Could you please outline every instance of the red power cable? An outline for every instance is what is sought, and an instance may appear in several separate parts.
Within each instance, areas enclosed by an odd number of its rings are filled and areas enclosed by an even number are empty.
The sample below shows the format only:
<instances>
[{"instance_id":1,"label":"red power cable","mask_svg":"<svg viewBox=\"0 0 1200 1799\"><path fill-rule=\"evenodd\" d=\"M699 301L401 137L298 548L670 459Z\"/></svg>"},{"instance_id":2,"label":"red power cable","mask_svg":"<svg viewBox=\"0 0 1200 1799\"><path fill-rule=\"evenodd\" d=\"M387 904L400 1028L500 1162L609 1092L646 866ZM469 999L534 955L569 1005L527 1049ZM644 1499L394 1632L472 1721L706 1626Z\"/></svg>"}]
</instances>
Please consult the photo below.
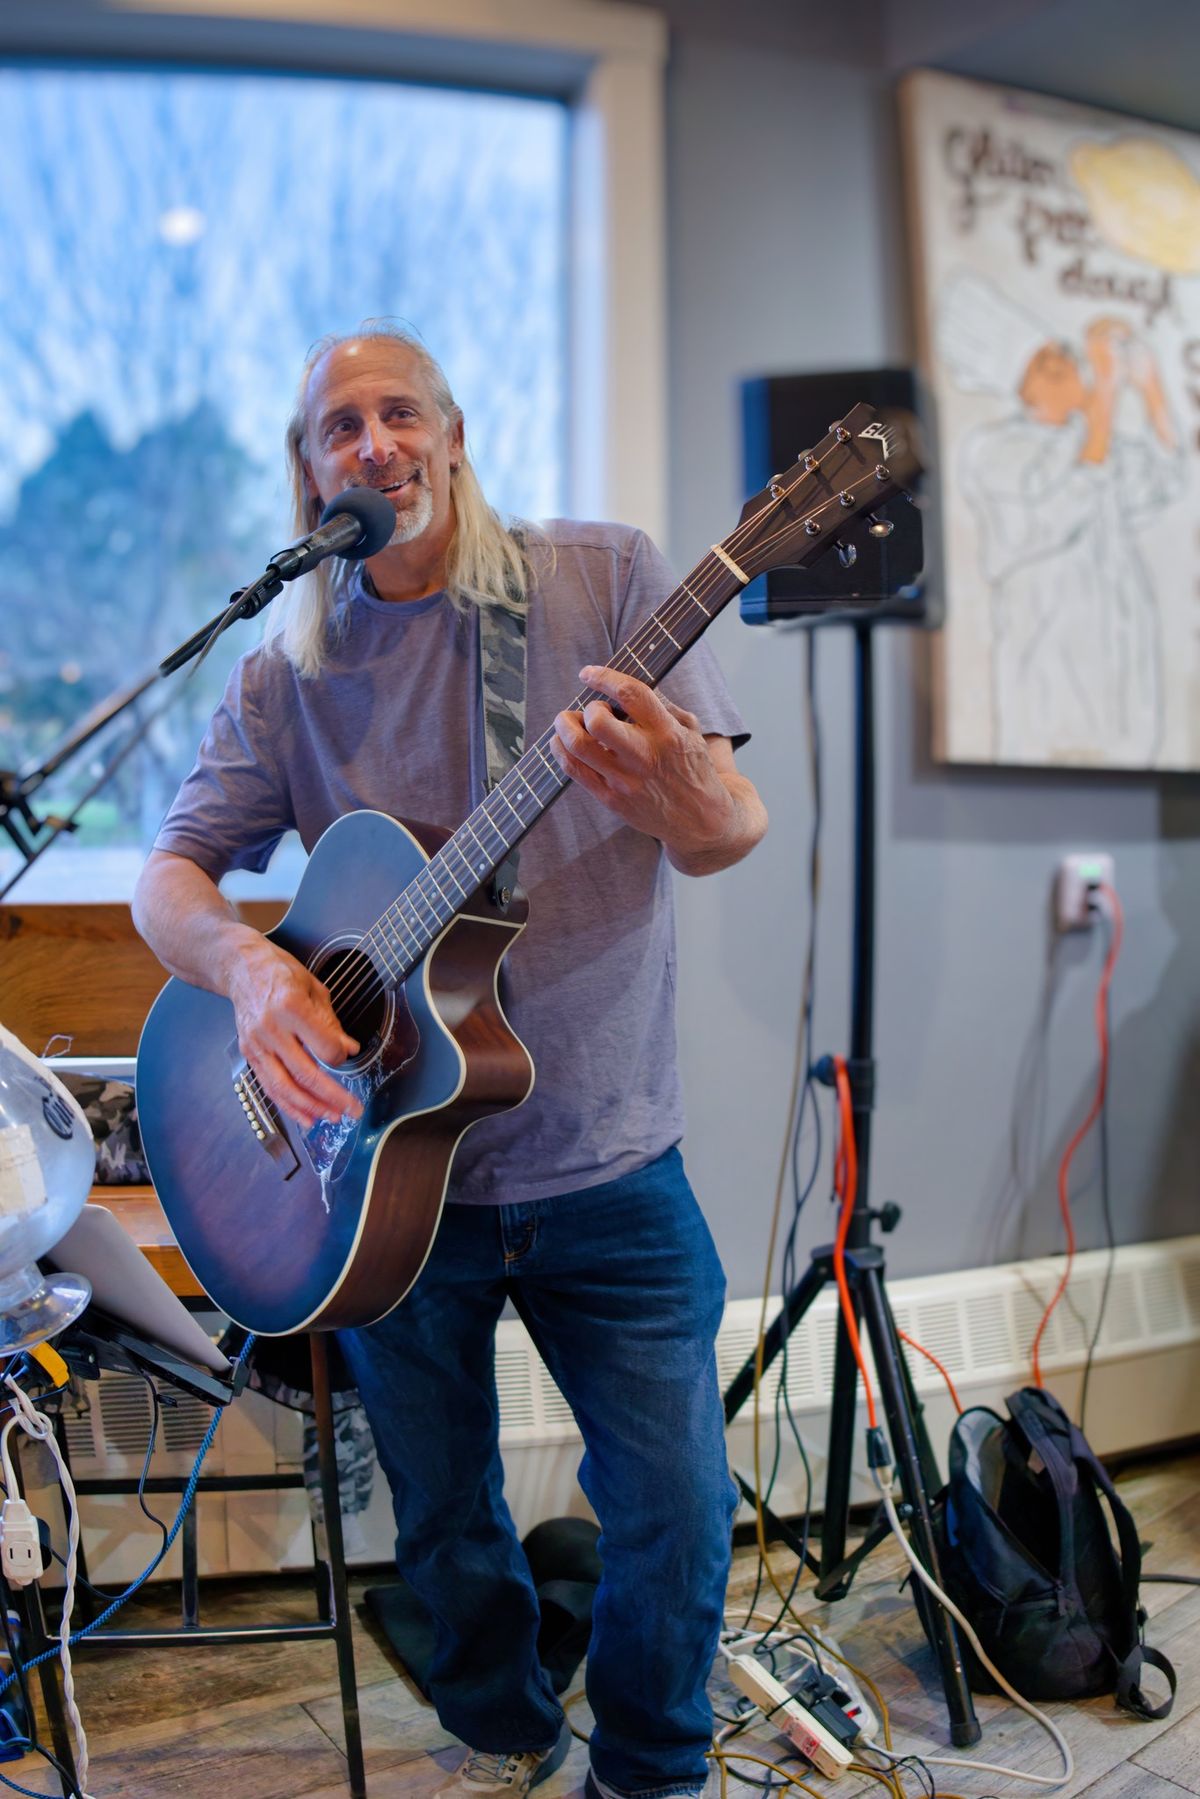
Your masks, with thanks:
<instances>
[{"instance_id":1,"label":"red power cable","mask_svg":"<svg viewBox=\"0 0 1200 1799\"><path fill-rule=\"evenodd\" d=\"M903 1330L897 1329L897 1336L932 1363L942 1377L957 1411L960 1415L964 1409L951 1376L946 1368L936 1355Z\"/></svg>"},{"instance_id":2,"label":"red power cable","mask_svg":"<svg viewBox=\"0 0 1200 1799\"><path fill-rule=\"evenodd\" d=\"M1097 992L1095 1007L1096 1028L1099 1047L1099 1065L1096 1089L1090 1109L1066 1148L1058 1172L1058 1199L1066 1237L1066 1261L1062 1275L1035 1333L1031 1352L1033 1381L1039 1387L1043 1386L1039 1354L1041 1342L1050 1318L1066 1289L1071 1277L1076 1241L1070 1205L1068 1178L1072 1158L1100 1115L1106 1095L1109 1064L1108 999L1113 973L1122 942L1124 925L1122 908L1114 889L1106 883L1098 883L1096 889L1107 901L1113 924L1112 936Z\"/></svg>"},{"instance_id":3,"label":"red power cable","mask_svg":"<svg viewBox=\"0 0 1200 1799\"><path fill-rule=\"evenodd\" d=\"M833 1254L835 1276L847 1336L863 1382L870 1429L878 1428L875 1401L862 1350L855 1314L845 1270L845 1245L854 1208L857 1186L857 1158L850 1079L845 1058L834 1057L839 1114L840 1132L834 1167L834 1188L842 1203Z\"/></svg>"},{"instance_id":4,"label":"red power cable","mask_svg":"<svg viewBox=\"0 0 1200 1799\"><path fill-rule=\"evenodd\" d=\"M851 1085L845 1058L834 1057L839 1116L839 1135L834 1168L834 1184L841 1206L834 1248L834 1270L846 1332L863 1382L870 1429L877 1429L877 1417L873 1390L867 1371L845 1269L845 1246L853 1213L857 1189L857 1157ZM898 1336L930 1361L943 1377L958 1412L963 1409L952 1379L939 1359L906 1332L898 1331Z\"/></svg>"}]
</instances>

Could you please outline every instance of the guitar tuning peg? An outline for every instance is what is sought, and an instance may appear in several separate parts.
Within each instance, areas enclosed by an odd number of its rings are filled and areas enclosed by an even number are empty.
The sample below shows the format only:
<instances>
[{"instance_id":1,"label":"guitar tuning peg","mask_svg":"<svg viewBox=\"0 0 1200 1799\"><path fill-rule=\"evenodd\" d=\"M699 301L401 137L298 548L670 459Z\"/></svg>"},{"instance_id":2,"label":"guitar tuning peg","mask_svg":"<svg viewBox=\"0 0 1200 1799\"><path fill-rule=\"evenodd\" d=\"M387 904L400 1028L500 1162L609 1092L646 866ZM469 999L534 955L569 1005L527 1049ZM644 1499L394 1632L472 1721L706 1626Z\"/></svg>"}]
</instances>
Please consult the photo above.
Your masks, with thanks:
<instances>
[{"instance_id":1,"label":"guitar tuning peg","mask_svg":"<svg viewBox=\"0 0 1200 1799\"><path fill-rule=\"evenodd\" d=\"M857 547L852 543L837 541L836 548L839 560L842 566L848 569L854 566L857 560Z\"/></svg>"},{"instance_id":2,"label":"guitar tuning peg","mask_svg":"<svg viewBox=\"0 0 1200 1799\"><path fill-rule=\"evenodd\" d=\"M830 425L829 429L839 443L844 443L850 440L851 434L848 428L843 424L838 421Z\"/></svg>"},{"instance_id":3,"label":"guitar tuning peg","mask_svg":"<svg viewBox=\"0 0 1200 1799\"><path fill-rule=\"evenodd\" d=\"M771 476L767 484L767 488L773 499L779 500L785 497L786 491L784 484L784 478L780 473Z\"/></svg>"},{"instance_id":4,"label":"guitar tuning peg","mask_svg":"<svg viewBox=\"0 0 1200 1799\"><path fill-rule=\"evenodd\" d=\"M875 515L869 515L868 524L868 532L873 538L886 539L893 533L895 527L892 521L880 518Z\"/></svg>"}]
</instances>

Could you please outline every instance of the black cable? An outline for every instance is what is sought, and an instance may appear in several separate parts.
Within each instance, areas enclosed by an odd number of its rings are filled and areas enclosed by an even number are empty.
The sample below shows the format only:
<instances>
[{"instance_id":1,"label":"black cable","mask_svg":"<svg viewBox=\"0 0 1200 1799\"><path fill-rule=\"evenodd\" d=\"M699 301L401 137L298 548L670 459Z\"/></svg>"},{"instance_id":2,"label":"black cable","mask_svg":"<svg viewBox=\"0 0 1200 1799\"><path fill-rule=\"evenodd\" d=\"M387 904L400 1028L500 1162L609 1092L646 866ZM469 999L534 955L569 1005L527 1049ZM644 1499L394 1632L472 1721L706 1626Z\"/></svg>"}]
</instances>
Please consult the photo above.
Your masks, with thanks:
<instances>
[{"instance_id":1,"label":"black cable","mask_svg":"<svg viewBox=\"0 0 1200 1799\"><path fill-rule=\"evenodd\" d=\"M148 1520L159 1530L161 1537L160 1557L167 1551L168 1527L148 1506L145 1497L145 1485L156 1446L161 1417L161 1401L153 1379L145 1370L139 1368L138 1372L146 1383L152 1403L152 1421L150 1434L137 1489L139 1507Z\"/></svg>"},{"instance_id":2,"label":"black cable","mask_svg":"<svg viewBox=\"0 0 1200 1799\"><path fill-rule=\"evenodd\" d=\"M721 1712L713 1705L712 1714L715 1720L727 1726L734 1727L739 1731L746 1729L757 1715L757 1708L751 1702L748 1712L741 1716L730 1716Z\"/></svg>"},{"instance_id":3,"label":"black cable","mask_svg":"<svg viewBox=\"0 0 1200 1799\"><path fill-rule=\"evenodd\" d=\"M921 1784L923 1792L927 1792L928 1799L937 1799L936 1781L931 1769L919 1756L913 1754L901 1758L895 1765L897 1770L911 1768Z\"/></svg>"},{"instance_id":4,"label":"black cable","mask_svg":"<svg viewBox=\"0 0 1200 1799\"><path fill-rule=\"evenodd\" d=\"M0 1623L11 1670L15 1676L30 1731L34 1732L36 1714L25 1670L16 1651L8 1609L7 1585L0 1585ZM26 1748L42 1756L54 1769L68 1799L83 1799L80 1788L57 1758L37 1740L36 1733L26 1737L8 1738L8 1746ZM3 1784L21 1793L31 1792L0 1773ZM22 1356L17 1366L17 1374L23 1374L29 1368L29 1357ZM0 1481L0 1491L7 1497L7 1488Z\"/></svg>"},{"instance_id":5,"label":"black cable","mask_svg":"<svg viewBox=\"0 0 1200 1799\"><path fill-rule=\"evenodd\" d=\"M821 1658L821 1647L811 1633L803 1628L799 1628L781 1640L775 1647L782 1650L797 1642L805 1643L808 1658L812 1660L819 1673L825 1673L824 1665Z\"/></svg>"},{"instance_id":6,"label":"black cable","mask_svg":"<svg viewBox=\"0 0 1200 1799\"><path fill-rule=\"evenodd\" d=\"M6 1594L0 1596L0 1622L11 1667L16 1676L21 1697L31 1732L34 1727L36 1716L25 1672L13 1641ZM71 1778L63 1764L31 1734L28 1738L16 1737L8 1740L9 1746L27 1749L42 1756L55 1771L68 1799L84 1799L79 1784ZM0 1781L13 1790L25 1794L32 1792L0 1773ZM34 1799L45 1799L43 1794Z\"/></svg>"},{"instance_id":7,"label":"black cable","mask_svg":"<svg viewBox=\"0 0 1200 1799\"><path fill-rule=\"evenodd\" d=\"M146 1504L145 1487L156 1446L161 1420L161 1400L152 1377L142 1368L135 1370L144 1381L149 1391L152 1408L151 1428L140 1474L136 1496L141 1510L147 1518L160 1532L162 1543L157 1559L161 1560L166 1547L168 1527ZM105 1591L76 1572L76 1584L84 1587L90 1594L108 1604L119 1598L121 1594ZM50 1546L49 1553L58 1564L65 1568L66 1558Z\"/></svg>"},{"instance_id":8,"label":"black cable","mask_svg":"<svg viewBox=\"0 0 1200 1799\"><path fill-rule=\"evenodd\" d=\"M864 1746L864 1753L876 1754L884 1763L887 1771L894 1775L905 1769L913 1771L921 1786L925 1799L937 1799L936 1781L932 1769L918 1754L897 1755L877 1743Z\"/></svg>"},{"instance_id":9,"label":"black cable","mask_svg":"<svg viewBox=\"0 0 1200 1799\"><path fill-rule=\"evenodd\" d=\"M1141 1581L1162 1584L1179 1584L1193 1586L1200 1586L1200 1576L1149 1573L1143 1572L1140 1577Z\"/></svg>"},{"instance_id":10,"label":"black cable","mask_svg":"<svg viewBox=\"0 0 1200 1799\"><path fill-rule=\"evenodd\" d=\"M1086 1409L1093 1361L1103 1327L1114 1271L1117 1248L1115 1226L1112 1210L1109 1162L1109 1131L1108 1098L1112 1066L1109 991L1105 986L1103 998L1103 1023L1104 1035L1110 1046L1099 1115L1099 1158L1101 1202L1108 1254L1099 1307L1084 1366L1080 1397L1079 1430L1086 1437ZM1107 911L1102 910L1100 916L1105 929L1104 944L1104 964L1108 959L1112 947L1113 925Z\"/></svg>"},{"instance_id":11,"label":"black cable","mask_svg":"<svg viewBox=\"0 0 1200 1799\"><path fill-rule=\"evenodd\" d=\"M64 1767L45 1747L28 1739L11 1739L12 1746L25 1748L40 1755L55 1769L67 1799L85 1799L78 1784L72 1780ZM45 1799L45 1794L34 1789L25 1788L0 1772L0 1782L6 1788L22 1795L27 1799Z\"/></svg>"},{"instance_id":12,"label":"black cable","mask_svg":"<svg viewBox=\"0 0 1200 1799\"><path fill-rule=\"evenodd\" d=\"M782 1779L777 1780L769 1770L765 1776L738 1773L730 1771L729 1777L741 1784L755 1789L766 1794L787 1791L789 1783ZM796 1754L789 1754L779 1758L778 1764L781 1769L789 1762L801 1761L805 1759ZM729 1761L744 1759L737 1751L729 1752L722 1748L718 1751Z\"/></svg>"},{"instance_id":13,"label":"black cable","mask_svg":"<svg viewBox=\"0 0 1200 1799\"><path fill-rule=\"evenodd\" d=\"M781 1255L781 1284L784 1301L796 1283L796 1242L801 1213L818 1177L822 1148L820 1111L812 1072L818 902L820 883L820 857L823 817L822 744L816 690L816 634L805 632L804 704L813 812L808 859L809 917L803 980L803 1012L800 1050L803 1072L802 1085L793 1122L790 1160L793 1197L792 1217ZM789 1341L785 1333L780 1354L780 1368L775 1400L775 1455L761 1500L764 1506L770 1502L782 1455L781 1411L785 1415L804 1470L805 1488L801 1554L790 1586L776 1616L762 1634L768 1637L784 1620L805 1571L811 1531L813 1485L811 1465L792 1407L788 1389ZM806 1116L811 1109L814 1134L812 1163L803 1182L800 1173L799 1153ZM745 1621L748 1627L762 1591L764 1570L761 1558Z\"/></svg>"},{"instance_id":14,"label":"black cable","mask_svg":"<svg viewBox=\"0 0 1200 1799\"><path fill-rule=\"evenodd\" d=\"M82 1576L76 1571L75 1582L77 1588L83 1588L95 1598L105 1603L109 1603L118 1598L119 1594L100 1588ZM50 1546L48 1551L52 1559L61 1567L65 1569L68 1559Z\"/></svg>"}]
</instances>

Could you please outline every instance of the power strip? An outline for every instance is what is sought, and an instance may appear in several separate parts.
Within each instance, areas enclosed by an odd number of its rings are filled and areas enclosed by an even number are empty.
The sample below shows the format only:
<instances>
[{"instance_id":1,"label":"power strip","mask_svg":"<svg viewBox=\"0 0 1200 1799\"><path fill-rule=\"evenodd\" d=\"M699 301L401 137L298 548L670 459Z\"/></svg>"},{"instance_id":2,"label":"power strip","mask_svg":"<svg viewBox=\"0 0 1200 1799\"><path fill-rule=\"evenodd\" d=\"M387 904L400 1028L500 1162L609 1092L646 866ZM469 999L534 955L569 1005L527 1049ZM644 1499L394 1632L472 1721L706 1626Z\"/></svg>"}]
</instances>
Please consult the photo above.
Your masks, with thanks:
<instances>
[{"instance_id":1,"label":"power strip","mask_svg":"<svg viewBox=\"0 0 1200 1799\"><path fill-rule=\"evenodd\" d=\"M780 1681L750 1655L736 1655L728 1661L728 1671L731 1681L762 1710L768 1718L818 1770L833 1780L851 1766L852 1755L789 1691Z\"/></svg>"}]
</instances>

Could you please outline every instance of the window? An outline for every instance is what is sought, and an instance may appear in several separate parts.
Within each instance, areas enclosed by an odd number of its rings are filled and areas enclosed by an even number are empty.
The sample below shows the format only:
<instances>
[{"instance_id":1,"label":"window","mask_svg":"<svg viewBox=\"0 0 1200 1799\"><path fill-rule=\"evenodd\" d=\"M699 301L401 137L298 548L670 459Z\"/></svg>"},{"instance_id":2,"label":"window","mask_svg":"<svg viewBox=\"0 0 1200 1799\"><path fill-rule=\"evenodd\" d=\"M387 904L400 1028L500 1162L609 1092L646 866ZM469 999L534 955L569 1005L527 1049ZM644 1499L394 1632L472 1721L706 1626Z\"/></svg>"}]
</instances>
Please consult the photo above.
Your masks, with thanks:
<instances>
[{"instance_id":1,"label":"window","mask_svg":"<svg viewBox=\"0 0 1200 1799\"><path fill-rule=\"evenodd\" d=\"M283 480L281 434L306 350L317 337L383 314L413 324L445 367L466 414L469 444L488 494L501 509L535 517L566 509L568 108L558 100L360 80L153 69L14 67L0 70L0 242L0 610L0 764L37 766L93 704L144 671L212 614L293 535ZM114 780L85 807L77 839L55 845L13 895L26 900L125 897L162 813L187 767L230 662L253 640L254 626L239 625L224 639L196 680L149 691L142 713L179 694ZM117 725L38 793L38 809L68 810L122 740ZM0 886L21 862L0 849Z\"/></svg>"}]
</instances>

